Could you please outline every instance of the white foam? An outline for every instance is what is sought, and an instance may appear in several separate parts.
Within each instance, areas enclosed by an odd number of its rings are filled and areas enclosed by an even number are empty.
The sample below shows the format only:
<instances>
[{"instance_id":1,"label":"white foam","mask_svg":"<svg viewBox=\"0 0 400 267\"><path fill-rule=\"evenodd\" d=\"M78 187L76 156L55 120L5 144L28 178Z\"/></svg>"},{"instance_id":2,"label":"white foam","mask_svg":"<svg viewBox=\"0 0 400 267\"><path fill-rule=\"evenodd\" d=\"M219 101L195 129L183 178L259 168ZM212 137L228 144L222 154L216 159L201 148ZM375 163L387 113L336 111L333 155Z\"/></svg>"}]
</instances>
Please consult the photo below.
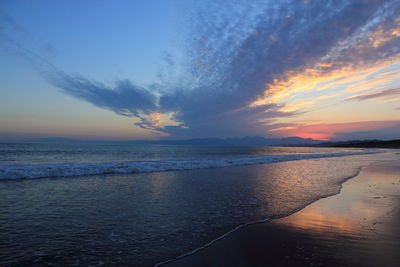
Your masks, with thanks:
<instances>
[{"instance_id":1,"label":"white foam","mask_svg":"<svg viewBox=\"0 0 400 267\"><path fill-rule=\"evenodd\" d=\"M115 162L105 163L77 163L55 164L19 165L0 165L0 179L44 178L45 177L66 177L103 174L147 173L152 172L174 171L185 170L227 167L260 164L306 159L333 157L357 155L376 153L377 152L363 152L361 153L341 153L319 154L283 155L271 155L251 157L239 157L227 158L205 159L181 160L153 161Z\"/></svg>"}]
</instances>

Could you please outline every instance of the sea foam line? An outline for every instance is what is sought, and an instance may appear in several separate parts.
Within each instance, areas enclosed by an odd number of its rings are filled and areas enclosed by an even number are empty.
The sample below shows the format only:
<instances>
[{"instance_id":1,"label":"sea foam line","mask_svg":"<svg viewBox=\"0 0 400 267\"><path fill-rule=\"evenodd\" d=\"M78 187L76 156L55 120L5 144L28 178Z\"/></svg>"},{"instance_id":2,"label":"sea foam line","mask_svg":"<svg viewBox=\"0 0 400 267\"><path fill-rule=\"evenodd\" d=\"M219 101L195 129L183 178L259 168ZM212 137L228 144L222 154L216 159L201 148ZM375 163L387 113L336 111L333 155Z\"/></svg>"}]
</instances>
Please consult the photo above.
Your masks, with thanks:
<instances>
[{"instance_id":1,"label":"sea foam line","mask_svg":"<svg viewBox=\"0 0 400 267\"><path fill-rule=\"evenodd\" d=\"M262 219L241 224L235 227L227 232L203 245L196 248L190 251L172 258L163 261L155 264L154 263L153 267L159 267L169 263L177 261L181 259L192 255L200 251L209 247L218 241L221 240L235 232L241 229L252 225L264 223L268 221L273 219L277 219L289 216L303 209L317 201L326 198L339 194L340 194L343 188L343 184L349 180L356 177L360 174L361 170L364 166L360 166L357 171L340 182L340 186L337 192L320 196L297 208L285 214L274 216L269 217ZM372 154L378 152L373 152L371 153L363 153L366 154Z\"/></svg>"},{"instance_id":2,"label":"sea foam line","mask_svg":"<svg viewBox=\"0 0 400 267\"><path fill-rule=\"evenodd\" d=\"M0 180L9 179L37 178L54 177L67 177L91 175L106 174L117 174L142 173L172 171L214 168L238 166L262 164L288 161L297 160L319 158L347 156L369 154L377 152L361 152L357 153L341 153L319 154L283 155L272 155L249 157L236 157L228 158L206 159L178 160L150 161L119 162L101 163L76 163L54 164L18 165L0 165Z\"/></svg>"}]
</instances>

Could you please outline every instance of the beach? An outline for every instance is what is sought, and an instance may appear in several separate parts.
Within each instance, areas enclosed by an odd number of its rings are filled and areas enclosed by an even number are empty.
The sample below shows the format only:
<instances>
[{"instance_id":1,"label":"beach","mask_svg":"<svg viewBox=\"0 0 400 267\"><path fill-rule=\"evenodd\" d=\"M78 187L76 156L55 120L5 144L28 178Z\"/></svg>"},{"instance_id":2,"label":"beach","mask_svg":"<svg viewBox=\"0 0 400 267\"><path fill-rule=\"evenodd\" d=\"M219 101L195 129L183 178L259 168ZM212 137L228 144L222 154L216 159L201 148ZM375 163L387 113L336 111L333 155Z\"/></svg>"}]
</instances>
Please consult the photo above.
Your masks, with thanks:
<instances>
[{"instance_id":1,"label":"beach","mask_svg":"<svg viewBox=\"0 0 400 267\"><path fill-rule=\"evenodd\" d=\"M374 250L375 236L389 236L394 243L398 238L391 231L383 232L394 221L392 208L396 206L400 179L397 170L399 155L395 150L333 148L215 147L205 148L165 146L132 146L104 145L70 146L60 145L15 144L4 146L3 171L5 178L0 183L1 204L0 223L0 266L37 266L60 265L95 266L150 266L171 261L193 251L199 252L174 263L184 266L223 266L292 265L328 264L338 266L336 259L345 257L359 259L365 249ZM383 259L393 263L392 257L386 255L390 249L399 246L382 240L378 248L385 246ZM339 232L347 225L349 236ZM376 177L385 177L377 187ZM350 206L353 213L341 211ZM206 249L200 249L210 242L214 243ZM386 188L394 191L388 195ZM368 205L361 205L364 198ZM344 225L341 229L334 226Z\"/></svg>"},{"instance_id":2,"label":"beach","mask_svg":"<svg viewBox=\"0 0 400 267\"><path fill-rule=\"evenodd\" d=\"M394 160L377 163L364 167L356 177L345 182L340 193L336 195L318 200L305 208L289 216L247 226L234 232L193 254L175 261L165 264L165 266L400 266L400 229L398 223L400 219L400 160Z\"/></svg>"}]
</instances>

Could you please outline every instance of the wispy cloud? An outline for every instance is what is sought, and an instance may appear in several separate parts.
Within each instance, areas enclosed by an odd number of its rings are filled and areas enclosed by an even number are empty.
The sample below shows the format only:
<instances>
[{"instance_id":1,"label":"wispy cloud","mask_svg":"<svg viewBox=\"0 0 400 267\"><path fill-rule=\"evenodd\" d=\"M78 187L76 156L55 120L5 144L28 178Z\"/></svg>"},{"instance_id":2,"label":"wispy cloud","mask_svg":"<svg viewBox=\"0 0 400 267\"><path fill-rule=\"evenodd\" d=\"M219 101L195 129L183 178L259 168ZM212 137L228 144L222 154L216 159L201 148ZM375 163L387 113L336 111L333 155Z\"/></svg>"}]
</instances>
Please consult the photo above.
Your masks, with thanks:
<instances>
[{"instance_id":1,"label":"wispy cloud","mask_svg":"<svg viewBox=\"0 0 400 267\"><path fill-rule=\"evenodd\" d=\"M38 48L38 52L43 53L47 55L53 55L59 52L53 45L43 40L32 34L19 25L18 24L11 15L4 11L0 8L0 46L4 49L10 49L12 53L17 51L12 47L20 43L31 43Z\"/></svg>"},{"instance_id":2,"label":"wispy cloud","mask_svg":"<svg viewBox=\"0 0 400 267\"><path fill-rule=\"evenodd\" d=\"M54 68L47 68L44 78L67 94L90 103L100 108L108 109L120 115L139 118L137 125L143 128L170 134L175 137L214 136L234 136L250 134L266 135L273 128L277 118L295 116L303 109L313 104L313 100L286 103L294 94L327 88L354 82L358 74L364 78L379 67L391 65L400 52L400 2L396 0L368 1L349 0L327 1L300 1L296 0L274 1L229 1L204 1L191 11L185 56L181 73L167 81L156 81L151 86L140 86L128 80L116 81L114 86L109 86L82 76L72 76ZM345 80L349 73L354 76L352 80ZM370 72L364 72L370 67Z\"/></svg>"},{"instance_id":3,"label":"wispy cloud","mask_svg":"<svg viewBox=\"0 0 400 267\"><path fill-rule=\"evenodd\" d=\"M389 98L389 97L398 96L400 95L400 88L396 88L392 89L389 89L381 91L375 93L371 93L365 94L360 95L349 98L347 100L353 101L355 100L360 101L376 99ZM394 100L392 99L394 98L390 99L388 100Z\"/></svg>"}]
</instances>

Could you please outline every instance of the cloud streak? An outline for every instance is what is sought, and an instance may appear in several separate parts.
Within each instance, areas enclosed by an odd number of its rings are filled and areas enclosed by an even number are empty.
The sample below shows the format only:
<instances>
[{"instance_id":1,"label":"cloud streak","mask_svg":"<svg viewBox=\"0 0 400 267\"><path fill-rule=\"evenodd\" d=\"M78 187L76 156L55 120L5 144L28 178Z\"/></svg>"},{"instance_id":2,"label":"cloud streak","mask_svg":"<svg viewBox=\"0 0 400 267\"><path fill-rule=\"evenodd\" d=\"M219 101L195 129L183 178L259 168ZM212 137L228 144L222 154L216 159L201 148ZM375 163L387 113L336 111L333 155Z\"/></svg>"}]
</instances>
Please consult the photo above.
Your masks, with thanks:
<instances>
[{"instance_id":1,"label":"cloud streak","mask_svg":"<svg viewBox=\"0 0 400 267\"><path fill-rule=\"evenodd\" d=\"M127 80L116 81L114 87L80 76L71 76L54 67L45 67L44 78L67 94L118 114L139 119L138 126L157 132L171 135L176 138L194 137L255 135L265 135L279 126L274 121L278 118L296 116L306 107L315 103L304 101L302 105L284 102L294 94L314 90L319 86L342 79L344 74L353 70L392 60L398 56L400 51L400 2L393 0L372 1L366 0L308 1L289 0L277 1L229 1L205 1L190 12L184 59L176 63L168 58L168 66L181 64L181 72L173 77L165 75L170 80L156 81L153 85L141 86ZM357 96L349 99L359 101L397 94L399 89L391 89L368 95ZM280 123L279 127L291 127ZM309 83L303 83L310 77Z\"/></svg>"},{"instance_id":2,"label":"cloud streak","mask_svg":"<svg viewBox=\"0 0 400 267\"><path fill-rule=\"evenodd\" d=\"M386 98L400 95L400 88L396 88L394 89L389 89L381 91L374 93L364 94L349 98L346 100L352 101L356 100L359 101L370 100L375 99Z\"/></svg>"},{"instance_id":3,"label":"cloud streak","mask_svg":"<svg viewBox=\"0 0 400 267\"><path fill-rule=\"evenodd\" d=\"M120 80L116 82L114 87L109 87L99 82L91 81L84 77L80 76L71 76L57 70L45 74L46 78L55 86L59 88L64 92L74 97L90 103L100 108L111 110L117 114L128 117L135 117L141 120L136 124L145 129L154 129L151 122L146 117L153 113L157 108L157 100L156 96L144 88L133 84L128 80Z\"/></svg>"}]
</instances>

